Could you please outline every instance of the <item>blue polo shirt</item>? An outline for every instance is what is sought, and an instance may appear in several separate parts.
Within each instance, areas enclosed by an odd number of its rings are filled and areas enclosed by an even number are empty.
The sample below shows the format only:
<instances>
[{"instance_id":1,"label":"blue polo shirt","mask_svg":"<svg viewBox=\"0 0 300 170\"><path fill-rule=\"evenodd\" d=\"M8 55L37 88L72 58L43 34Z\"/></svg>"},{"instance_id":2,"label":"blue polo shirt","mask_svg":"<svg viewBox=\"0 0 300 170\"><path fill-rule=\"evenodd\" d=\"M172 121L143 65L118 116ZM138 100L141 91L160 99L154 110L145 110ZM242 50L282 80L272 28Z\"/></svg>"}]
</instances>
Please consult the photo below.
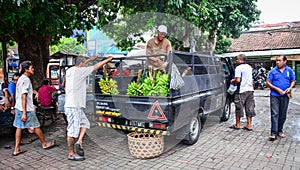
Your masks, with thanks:
<instances>
[{"instance_id":1,"label":"blue polo shirt","mask_svg":"<svg viewBox=\"0 0 300 170\"><path fill-rule=\"evenodd\" d=\"M11 81L8 86L8 90L10 94L14 94L14 101L16 101L16 84L12 81Z\"/></svg>"},{"instance_id":2,"label":"blue polo shirt","mask_svg":"<svg viewBox=\"0 0 300 170\"><path fill-rule=\"evenodd\" d=\"M281 72L277 66L270 71L268 76L268 80L276 87L280 88L281 90L285 90L290 87L290 83L293 81L295 81L295 76L293 71L289 66L285 65L285 68L283 72ZM282 95L271 89L271 96L284 96Z\"/></svg>"}]
</instances>

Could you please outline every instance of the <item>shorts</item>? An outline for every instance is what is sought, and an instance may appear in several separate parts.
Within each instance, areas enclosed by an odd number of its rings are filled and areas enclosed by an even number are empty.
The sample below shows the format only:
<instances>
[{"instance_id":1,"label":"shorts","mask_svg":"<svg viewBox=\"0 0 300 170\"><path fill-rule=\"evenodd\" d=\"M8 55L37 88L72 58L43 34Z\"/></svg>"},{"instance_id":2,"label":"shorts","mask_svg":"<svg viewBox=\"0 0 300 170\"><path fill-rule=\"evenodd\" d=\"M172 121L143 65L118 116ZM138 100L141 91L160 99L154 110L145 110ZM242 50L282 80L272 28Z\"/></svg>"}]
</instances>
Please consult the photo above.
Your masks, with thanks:
<instances>
[{"instance_id":1,"label":"shorts","mask_svg":"<svg viewBox=\"0 0 300 170\"><path fill-rule=\"evenodd\" d=\"M35 128L40 127L40 124L35 112L33 111L28 111L27 114L27 120L26 122L22 122L22 119L23 111L21 111L17 109L15 111L15 118L13 124L14 127L23 129L31 127Z\"/></svg>"},{"instance_id":2,"label":"shorts","mask_svg":"<svg viewBox=\"0 0 300 170\"><path fill-rule=\"evenodd\" d=\"M90 128L90 124L89 121L84 113L82 108L72 108L69 107L65 108L65 114L67 118L68 124L67 131L67 135L68 137L72 137L76 138L79 136L80 128L85 128L89 129Z\"/></svg>"},{"instance_id":3,"label":"shorts","mask_svg":"<svg viewBox=\"0 0 300 170\"><path fill-rule=\"evenodd\" d=\"M246 113L247 118L248 117L252 117L256 116L255 111L255 103L254 98L253 91L247 91L239 94L235 94L234 102L236 107L236 113L235 113L237 117L243 117L244 115L244 109Z\"/></svg>"}]
</instances>

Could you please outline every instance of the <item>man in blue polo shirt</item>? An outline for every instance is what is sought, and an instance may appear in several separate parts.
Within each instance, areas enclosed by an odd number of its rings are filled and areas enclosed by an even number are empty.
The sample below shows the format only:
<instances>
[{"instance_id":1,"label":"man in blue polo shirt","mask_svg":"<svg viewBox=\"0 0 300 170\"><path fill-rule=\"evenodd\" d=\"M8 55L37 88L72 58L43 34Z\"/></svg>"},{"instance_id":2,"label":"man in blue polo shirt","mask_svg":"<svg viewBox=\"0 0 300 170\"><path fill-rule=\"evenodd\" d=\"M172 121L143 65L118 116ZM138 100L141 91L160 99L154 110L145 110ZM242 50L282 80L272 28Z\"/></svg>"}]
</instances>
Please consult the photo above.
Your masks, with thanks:
<instances>
[{"instance_id":1,"label":"man in blue polo shirt","mask_svg":"<svg viewBox=\"0 0 300 170\"><path fill-rule=\"evenodd\" d=\"M289 102L289 98L291 91L292 88L295 84L295 77L294 73L292 69L286 65L287 60L286 56L282 55L278 57L276 57L276 64L277 66L270 71L268 77L267 82L267 86L271 89L270 96L271 121L271 135L269 138L270 141L277 139L277 136L283 138L286 136L283 132L283 126L286 119L286 115L288 107Z\"/></svg>"}]
</instances>

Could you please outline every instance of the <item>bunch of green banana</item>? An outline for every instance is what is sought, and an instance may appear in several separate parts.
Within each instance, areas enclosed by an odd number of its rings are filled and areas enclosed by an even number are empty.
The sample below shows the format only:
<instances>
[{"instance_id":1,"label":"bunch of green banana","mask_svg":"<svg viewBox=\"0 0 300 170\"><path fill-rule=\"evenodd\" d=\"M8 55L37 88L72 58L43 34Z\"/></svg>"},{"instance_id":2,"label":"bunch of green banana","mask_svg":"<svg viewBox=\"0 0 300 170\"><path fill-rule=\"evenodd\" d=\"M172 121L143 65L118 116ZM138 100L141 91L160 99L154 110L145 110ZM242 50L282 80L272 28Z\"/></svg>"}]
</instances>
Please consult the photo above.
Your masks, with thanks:
<instances>
[{"instance_id":1,"label":"bunch of green banana","mask_svg":"<svg viewBox=\"0 0 300 170\"><path fill-rule=\"evenodd\" d=\"M143 94L142 85L138 83L134 82L131 82L128 86L127 93L128 95L133 96L143 96Z\"/></svg>"},{"instance_id":2,"label":"bunch of green banana","mask_svg":"<svg viewBox=\"0 0 300 170\"><path fill-rule=\"evenodd\" d=\"M142 81L140 81L141 75L141 71L140 74L139 74L137 82L132 82L128 85L127 94L131 96L163 96L165 97L169 95L169 74L164 74L160 71L154 71L152 72L150 68L149 72L151 72L148 77L147 77Z\"/></svg>"},{"instance_id":3,"label":"bunch of green banana","mask_svg":"<svg viewBox=\"0 0 300 170\"><path fill-rule=\"evenodd\" d=\"M152 93L148 95L154 96L152 95L159 96L163 96L165 97L169 95L169 74L163 74L160 72L158 72L156 76L156 84Z\"/></svg>"},{"instance_id":4,"label":"bunch of green banana","mask_svg":"<svg viewBox=\"0 0 300 170\"><path fill-rule=\"evenodd\" d=\"M142 82L142 88L144 96L149 96L149 94L153 89L154 91L155 86L155 82L153 77L146 77L144 80L143 84Z\"/></svg>"},{"instance_id":5,"label":"bunch of green banana","mask_svg":"<svg viewBox=\"0 0 300 170\"><path fill-rule=\"evenodd\" d=\"M101 90L102 94L112 94L114 95L119 94L117 82L111 78L105 77L107 78L100 78L99 82L98 83Z\"/></svg>"}]
</instances>

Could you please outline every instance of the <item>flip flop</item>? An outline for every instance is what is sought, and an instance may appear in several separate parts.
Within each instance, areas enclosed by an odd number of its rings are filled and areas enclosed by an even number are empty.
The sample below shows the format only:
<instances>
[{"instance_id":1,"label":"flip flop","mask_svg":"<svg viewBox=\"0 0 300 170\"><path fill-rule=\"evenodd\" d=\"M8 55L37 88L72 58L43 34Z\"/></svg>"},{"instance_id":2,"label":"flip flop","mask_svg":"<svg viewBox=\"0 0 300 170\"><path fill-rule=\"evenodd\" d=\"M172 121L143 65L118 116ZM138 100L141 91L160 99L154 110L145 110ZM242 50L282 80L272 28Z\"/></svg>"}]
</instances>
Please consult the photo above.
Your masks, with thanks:
<instances>
[{"instance_id":1,"label":"flip flop","mask_svg":"<svg viewBox=\"0 0 300 170\"><path fill-rule=\"evenodd\" d=\"M71 157L68 157L68 160L73 161L83 161L86 159L84 157L75 155Z\"/></svg>"},{"instance_id":2,"label":"flip flop","mask_svg":"<svg viewBox=\"0 0 300 170\"><path fill-rule=\"evenodd\" d=\"M231 125L229 128L236 130L240 130L240 128L239 128L234 124L235 125Z\"/></svg>"},{"instance_id":3,"label":"flip flop","mask_svg":"<svg viewBox=\"0 0 300 170\"><path fill-rule=\"evenodd\" d=\"M77 142L76 142L74 146L75 148L75 153L76 153L80 156L84 156L84 151L82 146Z\"/></svg>"},{"instance_id":4,"label":"flip flop","mask_svg":"<svg viewBox=\"0 0 300 170\"><path fill-rule=\"evenodd\" d=\"M273 141L277 139L276 136L269 136L269 141Z\"/></svg>"},{"instance_id":5,"label":"flip flop","mask_svg":"<svg viewBox=\"0 0 300 170\"><path fill-rule=\"evenodd\" d=\"M20 150L16 153L15 154L13 151L12 156L17 156L26 152L28 151L26 150Z\"/></svg>"},{"instance_id":6,"label":"flip flop","mask_svg":"<svg viewBox=\"0 0 300 170\"><path fill-rule=\"evenodd\" d=\"M56 140L52 140L51 143L51 145L42 149L47 150L48 150L53 148L58 145L56 145Z\"/></svg>"},{"instance_id":7,"label":"flip flop","mask_svg":"<svg viewBox=\"0 0 300 170\"><path fill-rule=\"evenodd\" d=\"M279 133L278 136L282 138L285 138L287 136L283 133Z\"/></svg>"},{"instance_id":8,"label":"flip flop","mask_svg":"<svg viewBox=\"0 0 300 170\"><path fill-rule=\"evenodd\" d=\"M243 127L244 130L250 131L254 130L251 128Z\"/></svg>"}]
</instances>

